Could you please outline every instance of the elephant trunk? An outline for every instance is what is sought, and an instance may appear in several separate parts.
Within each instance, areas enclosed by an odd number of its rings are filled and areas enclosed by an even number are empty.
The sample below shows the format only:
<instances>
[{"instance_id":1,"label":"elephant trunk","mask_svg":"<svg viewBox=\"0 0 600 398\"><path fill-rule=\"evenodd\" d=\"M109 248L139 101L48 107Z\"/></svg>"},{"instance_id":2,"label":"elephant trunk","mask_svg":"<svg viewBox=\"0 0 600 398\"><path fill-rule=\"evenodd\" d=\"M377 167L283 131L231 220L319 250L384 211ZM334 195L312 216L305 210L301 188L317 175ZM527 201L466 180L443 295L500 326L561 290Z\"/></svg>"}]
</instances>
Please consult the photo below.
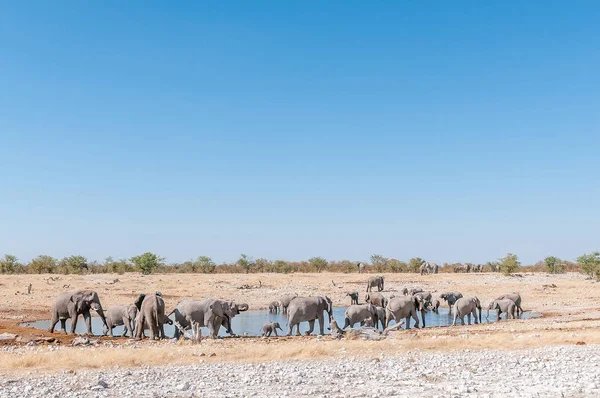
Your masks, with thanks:
<instances>
[{"instance_id":1,"label":"elephant trunk","mask_svg":"<svg viewBox=\"0 0 600 398\"><path fill-rule=\"evenodd\" d=\"M488 307L487 311L486 320L489 319L489 314L490 310Z\"/></svg>"},{"instance_id":2,"label":"elephant trunk","mask_svg":"<svg viewBox=\"0 0 600 398\"><path fill-rule=\"evenodd\" d=\"M243 304L238 304L238 311L243 312L243 311L247 311L249 309L249 305L245 303L241 303Z\"/></svg>"},{"instance_id":3,"label":"elephant trunk","mask_svg":"<svg viewBox=\"0 0 600 398\"><path fill-rule=\"evenodd\" d=\"M103 323L106 328L108 329L108 327L106 319L102 308L100 307L96 309L96 311L102 320Z\"/></svg>"}]
</instances>

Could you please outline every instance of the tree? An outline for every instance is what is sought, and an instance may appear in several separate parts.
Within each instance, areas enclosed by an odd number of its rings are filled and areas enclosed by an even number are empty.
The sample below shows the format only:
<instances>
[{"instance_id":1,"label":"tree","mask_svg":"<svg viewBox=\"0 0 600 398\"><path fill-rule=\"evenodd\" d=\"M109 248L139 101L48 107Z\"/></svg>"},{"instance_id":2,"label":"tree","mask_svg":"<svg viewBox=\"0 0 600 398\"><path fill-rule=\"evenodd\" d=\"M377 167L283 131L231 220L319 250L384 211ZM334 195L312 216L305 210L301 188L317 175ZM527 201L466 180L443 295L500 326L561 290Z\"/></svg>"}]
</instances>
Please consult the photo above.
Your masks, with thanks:
<instances>
[{"instance_id":1,"label":"tree","mask_svg":"<svg viewBox=\"0 0 600 398\"><path fill-rule=\"evenodd\" d=\"M21 266L16 256L8 254L6 254L3 259L0 259L0 273L5 274L11 274L17 272Z\"/></svg>"},{"instance_id":2,"label":"tree","mask_svg":"<svg viewBox=\"0 0 600 398\"><path fill-rule=\"evenodd\" d=\"M88 262L86 258L80 255L74 255L72 256L64 258L59 261L58 266L64 274L81 274L88 269Z\"/></svg>"},{"instance_id":3,"label":"tree","mask_svg":"<svg viewBox=\"0 0 600 398\"><path fill-rule=\"evenodd\" d=\"M521 264L516 254L509 253L504 257L499 260L499 271L505 275L509 275L515 272L520 268Z\"/></svg>"},{"instance_id":4,"label":"tree","mask_svg":"<svg viewBox=\"0 0 600 398\"><path fill-rule=\"evenodd\" d=\"M409 272L420 272L420 268L422 264L424 264L425 261L421 258L417 257L415 258L411 258L408 263L408 268Z\"/></svg>"},{"instance_id":5,"label":"tree","mask_svg":"<svg viewBox=\"0 0 600 398\"><path fill-rule=\"evenodd\" d=\"M241 254L240 258L237 260L236 264L245 271L246 274L248 274L254 265L254 263L253 259L245 254Z\"/></svg>"},{"instance_id":6,"label":"tree","mask_svg":"<svg viewBox=\"0 0 600 398\"><path fill-rule=\"evenodd\" d=\"M560 273L564 273L564 270L565 266L563 261L556 257L552 256L549 256L544 259L544 263L545 263L549 273L556 274Z\"/></svg>"},{"instance_id":7,"label":"tree","mask_svg":"<svg viewBox=\"0 0 600 398\"><path fill-rule=\"evenodd\" d=\"M131 262L140 270L142 274L147 275L152 273L154 269L164 264L164 258L161 257L153 253L148 252L131 258Z\"/></svg>"},{"instance_id":8,"label":"tree","mask_svg":"<svg viewBox=\"0 0 600 398\"><path fill-rule=\"evenodd\" d=\"M214 273L216 268L216 264L214 262L210 257L204 256L199 256L194 263L194 264L201 273Z\"/></svg>"},{"instance_id":9,"label":"tree","mask_svg":"<svg viewBox=\"0 0 600 398\"><path fill-rule=\"evenodd\" d=\"M314 270L319 273L326 269L328 264L327 260L321 257L313 257L308 260L309 263Z\"/></svg>"},{"instance_id":10,"label":"tree","mask_svg":"<svg viewBox=\"0 0 600 398\"><path fill-rule=\"evenodd\" d=\"M594 276L598 280L600 280L600 252L596 251L589 254L585 254L577 258L577 263L580 265L583 272L589 275L593 278Z\"/></svg>"},{"instance_id":11,"label":"tree","mask_svg":"<svg viewBox=\"0 0 600 398\"><path fill-rule=\"evenodd\" d=\"M53 273L57 263L56 259L50 256L46 255L40 255L34 259L29 263L28 268L34 273L42 274L43 273Z\"/></svg>"}]
</instances>

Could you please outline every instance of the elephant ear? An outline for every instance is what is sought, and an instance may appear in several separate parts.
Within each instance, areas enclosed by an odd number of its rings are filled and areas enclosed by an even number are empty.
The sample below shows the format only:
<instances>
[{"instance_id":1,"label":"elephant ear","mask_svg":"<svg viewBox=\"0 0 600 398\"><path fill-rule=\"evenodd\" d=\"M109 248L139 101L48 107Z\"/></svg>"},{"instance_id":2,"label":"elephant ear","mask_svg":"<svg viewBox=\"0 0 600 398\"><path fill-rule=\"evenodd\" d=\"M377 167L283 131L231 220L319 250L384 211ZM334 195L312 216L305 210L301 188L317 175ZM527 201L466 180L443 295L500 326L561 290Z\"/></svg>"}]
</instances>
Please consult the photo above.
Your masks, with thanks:
<instances>
[{"instance_id":1,"label":"elephant ear","mask_svg":"<svg viewBox=\"0 0 600 398\"><path fill-rule=\"evenodd\" d=\"M90 297L90 291L77 291L71 296L70 301L74 303L76 310L78 313L82 310L85 305L86 301L91 301L89 297ZM92 292L92 296L93 298L93 294Z\"/></svg>"},{"instance_id":2,"label":"elephant ear","mask_svg":"<svg viewBox=\"0 0 600 398\"><path fill-rule=\"evenodd\" d=\"M217 316L222 318L226 318L223 306L221 302L219 301L213 301L215 302L211 303L209 307L213 313Z\"/></svg>"},{"instance_id":3,"label":"elephant ear","mask_svg":"<svg viewBox=\"0 0 600 398\"><path fill-rule=\"evenodd\" d=\"M140 294L133 304L137 307L138 311L141 310L141 306L143 301L144 300L146 295L143 292L142 294Z\"/></svg>"}]
</instances>

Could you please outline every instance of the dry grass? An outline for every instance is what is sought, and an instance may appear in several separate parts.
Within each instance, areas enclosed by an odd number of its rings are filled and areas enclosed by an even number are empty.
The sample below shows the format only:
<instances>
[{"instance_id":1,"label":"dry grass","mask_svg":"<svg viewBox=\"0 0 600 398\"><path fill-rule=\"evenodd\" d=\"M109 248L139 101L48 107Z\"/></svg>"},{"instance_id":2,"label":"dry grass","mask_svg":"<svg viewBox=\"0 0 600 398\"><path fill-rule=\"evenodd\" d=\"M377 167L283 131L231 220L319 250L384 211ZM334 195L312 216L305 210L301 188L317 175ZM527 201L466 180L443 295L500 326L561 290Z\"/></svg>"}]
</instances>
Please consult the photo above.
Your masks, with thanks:
<instances>
[{"instance_id":1,"label":"dry grass","mask_svg":"<svg viewBox=\"0 0 600 398\"><path fill-rule=\"evenodd\" d=\"M157 342L130 343L122 339L101 338L102 343L115 344L115 347L101 347L74 348L64 346L69 339L61 338L64 347L51 351L47 346L20 348L0 354L0 372L20 370L60 370L86 368L129 367L164 364L192 364L201 361L246 361L250 362L293 359L314 359L348 355L356 356L403 355L408 351L425 350L500 349L519 349L559 344L600 344L600 313L596 304L600 301L600 287L578 274L553 275L541 274L526 274L522 277L505 277L500 274L442 274L431 276L408 274L386 274L386 295L396 294L404 287L420 286L438 293L447 290L458 290L467 295L476 295L485 303L503 293L518 292L522 295L524 309L544 313L544 318L451 328L432 328L397 332L392 339L377 342L349 340L333 341L328 336L318 341L315 337L263 339L252 338L205 341L201 344ZM0 297L6 298L0 310L0 332L19 333L27 338L42 335L43 331L17 326L22 320L14 317L22 315L28 320L48 318L52 299L63 290L94 289L99 293L104 307L133 301L138 293L160 290L164 294L168 310L184 298L223 298L246 302L253 308L266 308L269 302L285 293L296 292L301 295L325 294L331 297L336 305L349 305L345 292L353 290L363 291L368 274L323 274L191 275L155 275L144 277L136 274L108 275L63 276L57 281L45 282L49 275L27 275L5 276L0 279ZM14 293L25 292L29 282L33 285L32 295ZM257 286L251 289L238 289L243 285ZM120 280L113 284L106 284L116 279ZM542 286L555 284L556 288Z\"/></svg>"}]
</instances>

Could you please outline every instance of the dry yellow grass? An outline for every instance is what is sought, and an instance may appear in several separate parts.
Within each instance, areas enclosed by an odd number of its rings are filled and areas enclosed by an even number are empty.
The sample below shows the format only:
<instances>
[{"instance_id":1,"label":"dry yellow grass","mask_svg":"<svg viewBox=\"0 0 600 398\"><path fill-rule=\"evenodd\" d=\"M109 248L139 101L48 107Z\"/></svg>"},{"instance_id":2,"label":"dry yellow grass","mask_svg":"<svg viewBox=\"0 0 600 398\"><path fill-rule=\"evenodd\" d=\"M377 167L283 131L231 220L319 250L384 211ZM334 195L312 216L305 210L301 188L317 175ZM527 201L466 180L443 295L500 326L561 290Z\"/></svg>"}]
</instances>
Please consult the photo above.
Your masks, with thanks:
<instances>
[{"instance_id":1,"label":"dry yellow grass","mask_svg":"<svg viewBox=\"0 0 600 398\"><path fill-rule=\"evenodd\" d=\"M518 292L523 296L523 308L545 314L543 318L462 327L415 329L395 333L393 338L382 341L331 340L328 336L319 340L314 337L263 339L254 338L205 341L196 346L190 343L144 342L132 344L125 341L102 338L102 342L118 345L114 347L65 347L52 351L48 347L22 348L0 353L0 371L31 370L56 370L120 366L131 367L161 364L191 364L200 361L264 361L288 359L315 359L346 355L359 356L402 355L408 350L517 349L559 344L600 344L600 287L578 274L556 275L526 274L522 277L506 277L496 274L443 274L428 276L409 274L387 274L385 295L396 294L404 287L420 286L438 293L445 290L458 290L467 295L476 295L485 303L503 293ZM28 320L48 318L52 298L64 290L93 289L99 293L104 307L132 301L139 292L163 291L169 310L184 298L223 298L246 302L253 308L266 308L269 302L285 293L296 292L301 295L325 294L331 297L336 305L349 305L346 291L357 290L363 294L368 275L321 274L191 275L155 275L143 277L137 274L109 275L63 276L59 280L47 282L49 275L27 275L5 276L0 279L0 297L6 298L0 310L0 333L7 331L30 337L46 334L42 331L17 326L22 320L14 317L22 315ZM32 295L16 294L25 291L29 282L33 285ZM239 289L242 285L258 286L260 281L261 288ZM120 280L113 284L106 284L116 279ZM556 288L542 287L554 284Z\"/></svg>"}]
</instances>

